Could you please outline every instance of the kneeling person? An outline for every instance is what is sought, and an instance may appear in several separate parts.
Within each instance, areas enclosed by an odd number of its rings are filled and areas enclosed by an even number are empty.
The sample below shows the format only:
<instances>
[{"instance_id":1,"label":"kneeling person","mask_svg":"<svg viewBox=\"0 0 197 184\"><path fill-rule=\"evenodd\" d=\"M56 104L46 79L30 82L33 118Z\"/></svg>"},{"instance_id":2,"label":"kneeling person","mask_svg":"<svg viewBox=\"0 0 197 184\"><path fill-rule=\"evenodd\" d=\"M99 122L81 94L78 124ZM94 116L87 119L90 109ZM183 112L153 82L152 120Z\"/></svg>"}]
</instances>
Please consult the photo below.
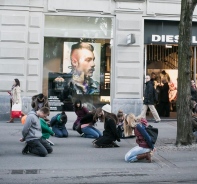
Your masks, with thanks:
<instances>
[{"instance_id":1,"label":"kneeling person","mask_svg":"<svg viewBox=\"0 0 197 184\"><path fill-rule=\"evenodd\" d=\"M22 153L25 154L26 154L29 152L39 156L44 157L49 153L52 153L53 149L52 148L45 139L42 138L42 133L41 129L40 120L39 118L46 118L48 115L50 111L49 112L49 108L45 107L43 107L37 111L33 110L28 113L25 124L22 131L22 136L23 136L20 140L21 142L26 141L26 145L23 149Z\"/></svg>"}]
</instances>

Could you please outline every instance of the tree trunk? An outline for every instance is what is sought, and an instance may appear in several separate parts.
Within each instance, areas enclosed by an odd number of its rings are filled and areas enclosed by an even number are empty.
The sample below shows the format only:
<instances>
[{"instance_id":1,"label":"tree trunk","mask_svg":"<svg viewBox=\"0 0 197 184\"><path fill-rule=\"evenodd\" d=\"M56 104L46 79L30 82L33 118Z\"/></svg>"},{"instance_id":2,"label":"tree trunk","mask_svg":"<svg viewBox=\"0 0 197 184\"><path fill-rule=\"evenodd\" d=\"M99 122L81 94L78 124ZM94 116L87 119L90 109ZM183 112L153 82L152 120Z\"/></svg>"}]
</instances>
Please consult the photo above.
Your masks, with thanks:
<instances>
[{"instance_id":1,"label":"tree trunk","mask_svg":"<svg viewBox=\"0 0 197 184\"><path fill-rule=\"evenodd\" d=\"M190 62L192 55L190 48L191 44L192 28L192 22L193 12L196 5L196 0L182 0L181 5L181 13L179 29L179 34L178 55L178 90L177 111L177 130L176 145L187 145L192 144L193 140L193 136L191 118L191 83L190 72L191 68L190 66Z\"/></svg>"}]
</instances>

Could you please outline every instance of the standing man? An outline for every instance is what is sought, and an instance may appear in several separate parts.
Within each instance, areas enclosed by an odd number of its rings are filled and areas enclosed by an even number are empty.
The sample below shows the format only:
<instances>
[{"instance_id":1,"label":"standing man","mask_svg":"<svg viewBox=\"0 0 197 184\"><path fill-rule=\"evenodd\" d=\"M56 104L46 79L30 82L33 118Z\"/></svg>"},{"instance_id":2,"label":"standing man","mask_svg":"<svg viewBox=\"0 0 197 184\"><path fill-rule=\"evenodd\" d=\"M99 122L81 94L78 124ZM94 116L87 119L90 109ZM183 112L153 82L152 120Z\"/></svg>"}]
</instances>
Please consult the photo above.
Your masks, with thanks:
<instances>
[{"instance_id":1,"label":"standing man","mask_svg":"<svg viewBox=\"0 0 197 184\"><path fill-rule=\"evenodd\" d=\"M142 111L140 115L140 117L146 118L146 114L148 107L149 107L152 114L155 120L154 122L157 123L159 123L161 120L156 109L155 110L154 101L158 101L156 91L154 88L154 85L152 81L150 80L150 76L148 75L147 74L145 79L146 81L146 86L144 96L144 103Z\"/></svg>"},{"instance_id":2,"label":"standing man","mask_svg":"<svg viewBox=\"0 0 197 184\"><path fill-rule=\"evenodd\" d=\"M99 94L100 90L100 86L98 82L93 80L92 78L95 70L95 61L94 63L95 57L93 52L94 50L94 48L90 43L80 42L76 44L72 44L70 58L71 58L72 70L72 80L71 80L73 84L77 94Z\"/></svg>"},{"instance_id":3,"label":"standing man","mask_svg":"<svg viewBox=\"0 0 197 184\"><path fill-rule=\"evenodd\" d=\"M44 157L49 153L52 153L53 149L52 148L46 140L42 138L42 136L40 120L39 118L46 118L49 114L49 108L45 107L43 107L38 110L37 111L33 110L29 112L26 119L26 123L24 125L22 132L22 136L23 136L20 140L21 142L26 141L26 144L22 151L23 154L27 154L29 152L39 156Z\"/></svg>"}]
</instances>

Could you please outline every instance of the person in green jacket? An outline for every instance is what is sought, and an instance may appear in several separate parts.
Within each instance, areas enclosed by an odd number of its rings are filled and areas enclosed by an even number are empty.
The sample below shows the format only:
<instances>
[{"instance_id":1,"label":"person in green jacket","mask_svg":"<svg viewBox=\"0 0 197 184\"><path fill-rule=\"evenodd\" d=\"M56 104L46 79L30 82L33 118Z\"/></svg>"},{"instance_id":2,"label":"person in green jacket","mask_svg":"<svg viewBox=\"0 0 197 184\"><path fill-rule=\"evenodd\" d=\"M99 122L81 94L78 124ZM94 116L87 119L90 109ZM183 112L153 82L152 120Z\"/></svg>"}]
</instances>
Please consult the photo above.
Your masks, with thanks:
<instances>
[{"instance_id":1,"label":"person in green jacket","mask_svg":"<svg viewBox=\"0 0 197 184\"><path fill-rule=\"evenodd\" d=\"M54 143L49 140L50 135L51 136L54 136L55 134L52 130L48 125L46 121L42 118L40 118L40 122L42 131L42 138L46 140L50 145L54 145Z\"/></svg>"}]
</instances>

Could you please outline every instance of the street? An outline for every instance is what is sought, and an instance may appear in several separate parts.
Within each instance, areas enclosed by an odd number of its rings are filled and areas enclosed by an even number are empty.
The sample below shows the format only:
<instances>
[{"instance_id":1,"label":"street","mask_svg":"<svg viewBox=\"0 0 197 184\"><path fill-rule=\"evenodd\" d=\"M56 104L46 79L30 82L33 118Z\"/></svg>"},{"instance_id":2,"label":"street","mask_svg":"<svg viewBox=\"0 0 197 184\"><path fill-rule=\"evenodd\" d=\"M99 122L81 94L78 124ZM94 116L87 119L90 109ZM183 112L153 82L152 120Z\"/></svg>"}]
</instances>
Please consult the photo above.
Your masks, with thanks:
<instances>
[{"instance_id":1,"label":"street","mask_svg":"<svg viewBox=\"0 0 197 184\"><path fill-rule=\"evenodd\" d=\"M124 156L128 150L136 145L135 138L131 139L121 139L120 144L118 142L119 148L94 148L91 143L94 139L83 138L76 132L72 130L72 119L66 124L69 134L69 138L62 138L50 137L50 140L54 142L53 153L44 158L36 156L30 154L22 155L21 151L25 143L18 142L21 136L22 125L19 120L14 123L5 123L5 121L0 121L0 184L10 184L14 183L21 184L32 184L71 183L75 184L80 183L88 183L92 184L101 183L115 183L119 184L123 183L197 183L197 177L196 173L197 163L197 148L196 144L189 146L176 148L174 145L176 134L176 121L163 121L159 124L149 123L152 125L159 128L159 137L156 146L157 150L153 157L153 163L146 163L146 160L134 163L126 163L124 160ZM103 123L99 122L98 121L97 126L98 129L103 130Z\"/></svg>"}]
</instances>

